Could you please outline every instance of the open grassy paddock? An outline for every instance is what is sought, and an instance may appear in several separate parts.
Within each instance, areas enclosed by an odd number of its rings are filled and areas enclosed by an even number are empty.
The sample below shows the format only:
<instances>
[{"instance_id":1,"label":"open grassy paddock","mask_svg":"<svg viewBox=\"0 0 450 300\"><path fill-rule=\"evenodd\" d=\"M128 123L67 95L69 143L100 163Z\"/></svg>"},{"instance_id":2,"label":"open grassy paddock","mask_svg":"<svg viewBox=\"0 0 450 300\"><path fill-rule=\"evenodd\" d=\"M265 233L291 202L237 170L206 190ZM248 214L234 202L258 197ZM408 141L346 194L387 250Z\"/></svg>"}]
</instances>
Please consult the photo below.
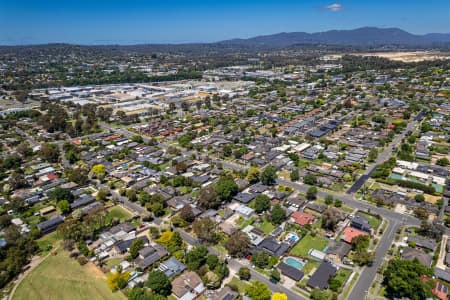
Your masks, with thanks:
<instances>
[{"instance_id":1,"label":"open grassy paddock","mask_svg":"<svg viewBox=\"0 0 450 300\"><path fill-rule=\"evenodd\" d=\"M12 297L13 300L27 300L31 299L36 300L80 300L85 299L89 300L98 299L126 299L122 293L115 293L111 292L107 285L106 280L102 272L92 265L88 264L84 266L80 266L76 260L71 259L65 251L59 250L56 255L49 255L45 260L23 279Z\"/></svg>"}]
</instances>

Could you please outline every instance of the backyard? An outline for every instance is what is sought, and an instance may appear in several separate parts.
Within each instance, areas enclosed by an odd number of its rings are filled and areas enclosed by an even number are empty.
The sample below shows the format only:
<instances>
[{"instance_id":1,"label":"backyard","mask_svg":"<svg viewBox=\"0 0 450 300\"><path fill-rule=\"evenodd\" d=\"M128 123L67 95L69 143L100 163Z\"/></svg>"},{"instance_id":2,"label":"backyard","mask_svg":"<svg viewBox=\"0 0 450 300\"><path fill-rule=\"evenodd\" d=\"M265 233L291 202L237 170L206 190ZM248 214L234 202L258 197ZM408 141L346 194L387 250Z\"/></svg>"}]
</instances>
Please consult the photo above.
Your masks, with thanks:
<instances>
[{"instance_id":1,"label":"backyard","mask_svg":"<svg viewBox=\"0 0 450 300\"><path fill-rule=\"evenodd\" d=\"M12 298L14 300L25 300L32 299L36 300L55 299L67 300L96 299L126 299L122 293L112 293L108 287L103 273L90 263L81 267L76 260L69 258L68 253L64 251L58 251L57 255L50 255L38 266L32 272L26 276L17 288Z\"/></svg>"},{"instance_id":2,"label":"backyard","mask_svg":"<svg viewBox=\"0 0 450 300\"><path fill-rule=\"evenodd\" d=\"M323 251L326 246L328 245L328 241L324 238L320 236L317 235L313 237L312 235L308 234L298 242L290 252L291 255L302 257L307 257L310 249L313 248L317 250Z\"/></svg>"},{"instance_id":3,"label":"backyard","mask_svg":"<svg viewBox=\"0 0 450 300\"><path fill-rule=\"evenodd\" d=\"M109 222L114 219L119 219L121 223L122 222L132 217L132 215L127 211L121 207L119 206L114 206L108 210L108 212L106 216L106 221Z\"/></svg>"}]
</instances>

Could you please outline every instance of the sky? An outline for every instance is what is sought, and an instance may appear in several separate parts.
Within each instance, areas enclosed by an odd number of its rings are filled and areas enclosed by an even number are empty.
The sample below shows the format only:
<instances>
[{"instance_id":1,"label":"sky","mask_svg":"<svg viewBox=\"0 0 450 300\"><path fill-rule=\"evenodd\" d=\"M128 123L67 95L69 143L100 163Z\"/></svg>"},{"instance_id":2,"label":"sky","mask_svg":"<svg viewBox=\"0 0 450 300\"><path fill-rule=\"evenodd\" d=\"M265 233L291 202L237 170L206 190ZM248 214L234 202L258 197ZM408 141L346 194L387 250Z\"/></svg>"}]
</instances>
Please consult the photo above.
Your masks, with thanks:
<instances>
[{"instance_id":1,"label":"sky","mask_svg":"<svg viewBox=\"0 0 450 300\"><path fill-rule=\"evenodd\" d=\"M416 34L433 33L450 33L450 0L351 0L333 1L309 0L128 0L0 0L0 45L37 44L50 43L98 44L186 43L195 42L212 42L235 38L244 38L275 33L300 31L315 32L337 29L352 29L366 26L387 27L397 27Z\"/></svg>"}]
</instances>

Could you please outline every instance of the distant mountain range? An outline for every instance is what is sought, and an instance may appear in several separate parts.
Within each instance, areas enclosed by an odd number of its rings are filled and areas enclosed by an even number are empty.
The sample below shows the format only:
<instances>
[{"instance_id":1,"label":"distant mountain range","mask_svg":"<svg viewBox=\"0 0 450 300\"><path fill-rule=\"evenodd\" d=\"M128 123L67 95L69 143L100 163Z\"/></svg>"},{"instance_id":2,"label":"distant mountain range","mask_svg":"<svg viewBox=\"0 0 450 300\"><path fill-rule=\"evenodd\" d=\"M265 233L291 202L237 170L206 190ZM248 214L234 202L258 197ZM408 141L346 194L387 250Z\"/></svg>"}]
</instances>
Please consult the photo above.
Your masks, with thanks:
<instances>
[{"instance_id":1,"label":"distant mountain range","mask_svg":"<svg viewBox=\"0 0 450 300\"><path fill-rule=\"evenodd\" d=\"M436 45L441 44L446 44L450 43L450 33L446 34L436 33L431 33L423 35L416 35L397 28L386 28L364 27L352 30L335 30L313 33L299 32L281 33L254 37L246 39L234 39L217 42L220 44L246 46L271 47L281 48L301 44L307 44L311 45L315 44L334 45L363 46L397 45L420 46Z\"/></svg>"}]
</instances>

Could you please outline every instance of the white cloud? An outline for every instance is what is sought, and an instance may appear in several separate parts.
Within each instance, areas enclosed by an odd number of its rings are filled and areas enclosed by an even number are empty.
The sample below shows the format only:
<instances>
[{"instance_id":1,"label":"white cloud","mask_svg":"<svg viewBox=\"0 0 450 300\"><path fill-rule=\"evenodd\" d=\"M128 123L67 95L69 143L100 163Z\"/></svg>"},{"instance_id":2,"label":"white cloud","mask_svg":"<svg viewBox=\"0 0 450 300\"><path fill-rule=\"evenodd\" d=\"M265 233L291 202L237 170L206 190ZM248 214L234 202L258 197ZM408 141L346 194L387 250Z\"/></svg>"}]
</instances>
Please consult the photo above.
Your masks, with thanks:
<instances>
[{"instance_id":1,"label":"white cloud","mask_svg":"<svg viewBox=\"0 0 450 300\"><path fill-rule=\"evenodd\" d=\"M341 10L343 9L343 5L339 3L335 3L325 6L325 10L326 9L330 11L336 12Z\"/></svg>"}]
</instances>

